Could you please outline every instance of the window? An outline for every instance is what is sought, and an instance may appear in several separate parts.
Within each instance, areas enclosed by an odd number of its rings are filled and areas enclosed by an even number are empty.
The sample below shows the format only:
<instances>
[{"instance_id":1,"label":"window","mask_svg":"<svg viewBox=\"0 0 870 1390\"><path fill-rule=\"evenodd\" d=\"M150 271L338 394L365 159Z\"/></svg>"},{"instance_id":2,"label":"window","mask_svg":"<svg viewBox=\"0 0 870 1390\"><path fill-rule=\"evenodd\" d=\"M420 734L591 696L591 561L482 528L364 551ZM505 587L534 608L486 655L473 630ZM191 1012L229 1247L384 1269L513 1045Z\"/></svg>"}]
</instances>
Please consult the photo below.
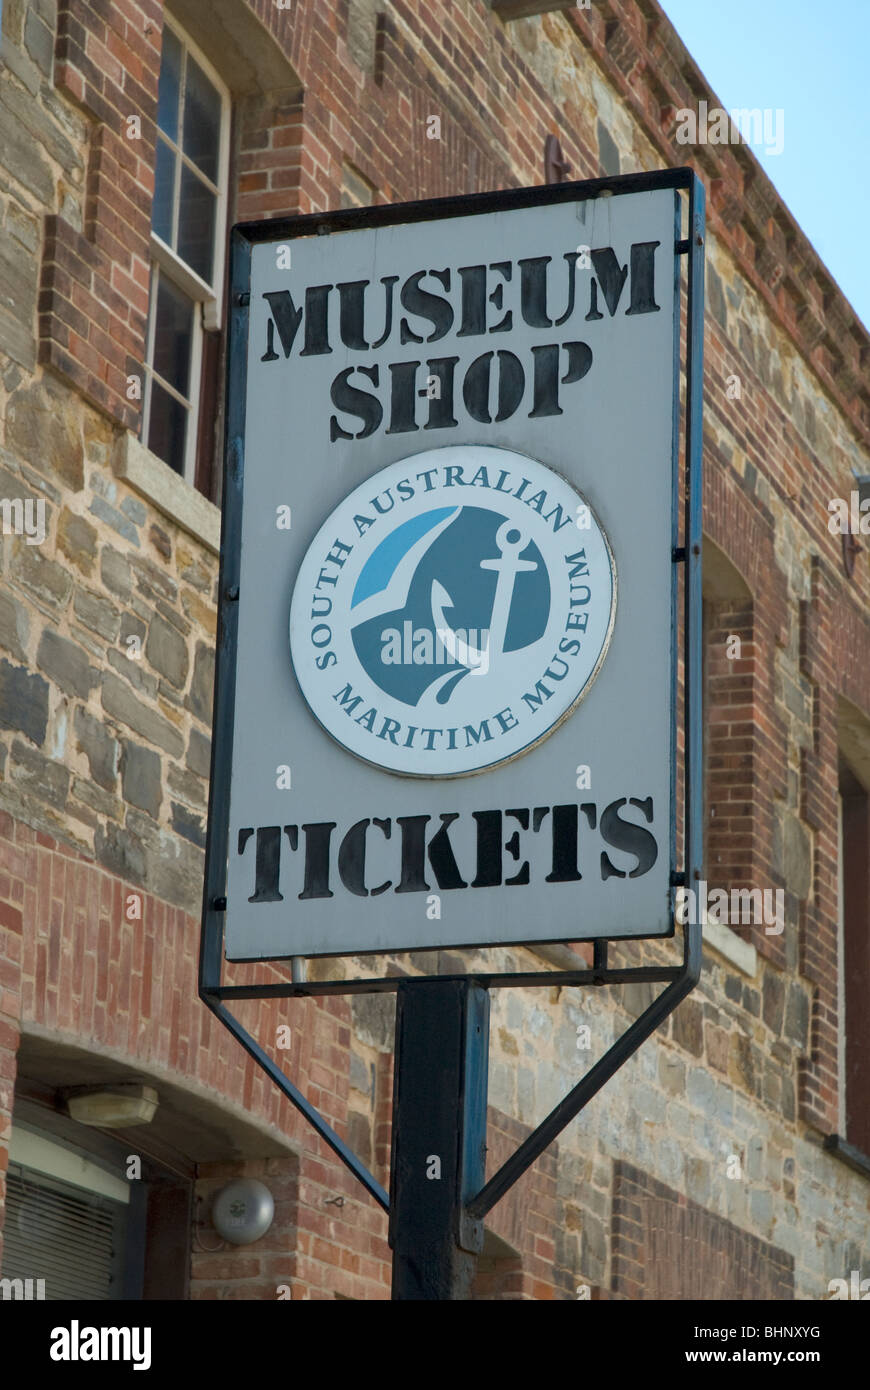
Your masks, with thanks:
<instances>
[{"instance_id":1,"label":"window","mask_svg":"<svg viewBox=\"0 0 870 1390\"><path fill-rule=\"evenodd\" d=\"M341 197L341 209L373 205L375 198L375 189L351 164L344 164L342 172Z\"/></svg>"},{"instance_id":2,"label":"window","mask_svg":"<svg viewBox=\"0 0 870 1390\"><path fill-rule=\"evenodd\" d=\"M131 1239L129 1184L85 1153L17 1123L12 1127L6 1213L3 1275L26 1283L29 1279L38 1296L48 1300L77 1299L106 1300L140 1296L141 1273L134 1268L136 1240Z\"/></svg>"},{"instance_id":3,"label":"window","mask_svg":"<svg viewBox=\"0 0 870 1390\"><path fill-rule=\"evenodd\" d=\"M202 484L197 475L197 453L204 361L213 364L220 325L227 213L229 92L201 52L167 17L165 21L158 97L156 167L151 232L152 265L141 438L148 448L190 483Z\"/></svg>"},{"instance_id":4,"label":"window","mask_svg":"<svg viewBox=\"0 0 870 1390\"><path fill-rule=\"evenodd\" d=\"M838 883L838 951L840 963L838 1008L840 1031L840 1126L842 1137L864 1155L870 1155L870 1016L867 1009L870 996L870 795L852 768L841 757L839 766Z\"/></svg>"},{"instance_id":5,"label":"window","mask_svg":"<svg viewBox=\"0 0 870 1390\"><path fill-rule=\"evenodd\" d=\"M134 1149L142 1165L137 1179L128 1178L131 1143L125 1131L108 1131L76 1123L62 1112L61 1092L25 1078L19 1070L10 1140L2 1274L22 1282L22 1293L11 1296L52 1299L179 1300L189 1297L189 1253L194 1167L182 1154L173 1153L171 1169L149 1154L150 1140L138 1130ZM23 1044L18 1061L28 1069L27 1047Z\"/></svg>"}]
</instances>

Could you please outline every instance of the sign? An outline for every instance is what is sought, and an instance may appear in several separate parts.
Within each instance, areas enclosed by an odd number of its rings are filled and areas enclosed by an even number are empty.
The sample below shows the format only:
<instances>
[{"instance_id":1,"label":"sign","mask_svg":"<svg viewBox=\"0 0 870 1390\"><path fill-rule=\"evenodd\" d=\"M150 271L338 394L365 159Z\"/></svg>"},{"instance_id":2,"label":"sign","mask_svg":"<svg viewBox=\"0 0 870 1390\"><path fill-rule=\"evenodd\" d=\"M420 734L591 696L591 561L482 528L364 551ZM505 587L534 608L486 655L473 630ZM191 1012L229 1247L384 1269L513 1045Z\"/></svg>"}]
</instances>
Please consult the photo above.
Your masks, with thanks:
<instances>
[{"instance_id":1,"label":"sign","mask_svg":"<svg viewBox=\"0 0 870 1390\"><path fill-rule=\"evenodd\" d=\"M234 258L251 289L231 352L231 392L244 392L244 430L231 445L221 573L239 575L219 654L215 766L219 771L214 811L226 834L226 953L235 960L541 941L669 935L672 931L676 642L676 409L678 382L678 194L668 175L644 175L596 186L578 185L340 213L236 229Z\"/></svg>"},{"instance_id":2,"label":"sign","mask_svg":"<svg viewBox=\"0 0 870 1390\"><path fill-rule=\"evenodd\" d=\"M608 542L583 498L567 481L534 460L503 449L469 446L428 450L391 465L357 488L326 520L305 555L294 587L290 624L292 660L299 684L314 716L341 745L379 768L425 777L455 776L495 766L541 742L577 705L600 667L611 632L617 590ZM585 521L582 543L575 523Z\"/></svg>"}]
</instances>

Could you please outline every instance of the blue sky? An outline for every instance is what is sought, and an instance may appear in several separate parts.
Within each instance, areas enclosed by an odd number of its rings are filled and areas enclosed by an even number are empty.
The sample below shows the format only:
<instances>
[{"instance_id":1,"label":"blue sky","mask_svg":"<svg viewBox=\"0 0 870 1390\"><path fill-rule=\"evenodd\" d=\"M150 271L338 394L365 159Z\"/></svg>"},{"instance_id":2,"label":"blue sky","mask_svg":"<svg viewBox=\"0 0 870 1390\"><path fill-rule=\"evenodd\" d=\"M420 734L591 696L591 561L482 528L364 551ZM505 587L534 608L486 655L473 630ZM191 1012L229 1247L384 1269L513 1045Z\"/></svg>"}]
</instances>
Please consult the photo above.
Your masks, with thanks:
<instances>
[{"instance_id":1,"label":"blue sky","mask_svg":"<svg viewBox=\"0 0 870 1390\"><path fill-rule=\"evenodd\" d=\"M736 0L660 0L662 6L723 107L779 108L783 110L784 148L779 155L768 155L760 145L752 151L866 327L870 328L870 124L867 113L870 51L870 0Z\"/></svg>"}]
</instances>

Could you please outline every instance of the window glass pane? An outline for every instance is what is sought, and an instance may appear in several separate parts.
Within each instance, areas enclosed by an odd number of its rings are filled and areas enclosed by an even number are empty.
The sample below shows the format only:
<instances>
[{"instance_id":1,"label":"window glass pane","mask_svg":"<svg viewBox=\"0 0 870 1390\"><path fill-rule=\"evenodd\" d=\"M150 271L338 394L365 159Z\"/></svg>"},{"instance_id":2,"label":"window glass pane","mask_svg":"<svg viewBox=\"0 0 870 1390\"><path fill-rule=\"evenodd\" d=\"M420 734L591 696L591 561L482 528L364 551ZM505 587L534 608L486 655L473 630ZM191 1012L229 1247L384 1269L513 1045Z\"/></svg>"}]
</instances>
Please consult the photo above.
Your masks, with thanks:
<instances>
[{"instance_id":1,"label":"window glass pane","mask_svg":"<svg viewBox=\"0 0 870 1390\"><path fill-rule=\"evenodd\" d=\"M155 371L181 394L187 396L189 392L190 364L193 321L193 303L180 292L165 275L160 274L158 284L152 365Z\"/></svg>"},{"instance_id":2,"label":"window glass pane","mask_svg":"<svg viewBox=\"0 0 870 1390\"><path fill-rule=\"evenodd\" d=\"M160 457L176 472L183 475L187 417L188 410L152 379L149 429L147 445L149 449Z\"/></svg>"},{"instance_id":3,"label":"window glass pane","mask_svg":"<svg viewBox=\"0 0 870 1390\"><path fill-rule=\"evenodd\" d=\"M182 169L177 245L176 249L180 257L206 282L211 283L213 263L216 198L202 182L188 167Z\"/></svg>"},{"instance_id":4,"label":"window glass pane","mask_svg":"<svg viewBox=\"0 0 870 1390\"><path fill-rule=\"evenodd\" d=\"M152 209L152 227L154 232L171 246L172 240L172 222L175 157L167 145L158 137L157 146L155 177L155 188Z\"/></svg>"},{"instance_id":5,"label":"window glass pane","mask_svg":"<svg viewBox=\"0 0 870 1390\"><path fill-rule=\"evenodd\" d=\"M178 142L178 115L182 50L181 44L169 26L164 26L163 33L158 98L158 127L166 133L173 141Z\"/></svg>"},{"instance_id":6,"label":"window glass pane","mask_svg":"<svg viewBox=\"0 0 870 1390\"><path fill-rule=\"evenodd\" d=\"M192 57L188 55L186 79L183 145L184 151L213 183L217 183L220 130L221 104L219 94Z\"/></svg>"}]
</instances>

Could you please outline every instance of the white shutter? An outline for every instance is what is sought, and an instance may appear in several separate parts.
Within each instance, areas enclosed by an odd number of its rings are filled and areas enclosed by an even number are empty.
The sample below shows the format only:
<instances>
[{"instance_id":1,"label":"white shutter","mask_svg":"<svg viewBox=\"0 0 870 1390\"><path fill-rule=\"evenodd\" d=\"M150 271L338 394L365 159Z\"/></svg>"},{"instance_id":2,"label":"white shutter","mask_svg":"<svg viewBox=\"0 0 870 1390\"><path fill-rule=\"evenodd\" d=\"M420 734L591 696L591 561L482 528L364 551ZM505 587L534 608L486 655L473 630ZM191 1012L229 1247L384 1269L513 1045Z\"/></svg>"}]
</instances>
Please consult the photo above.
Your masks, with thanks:
<instances>
[{"instance_id":1,"label":"white shutter","mask_svg":"<svg viewBox=\"0 0 870 1390\"><path fill-rule=\"evenodd\" d=\"M126 1211L124 1204L12 1163L7 1174L6 1214L4 1227L3 1278L34 1280L45 1280L45 1299L109 1300L122 1298L121 1277Z\"/></svg>"}]
</instances>

